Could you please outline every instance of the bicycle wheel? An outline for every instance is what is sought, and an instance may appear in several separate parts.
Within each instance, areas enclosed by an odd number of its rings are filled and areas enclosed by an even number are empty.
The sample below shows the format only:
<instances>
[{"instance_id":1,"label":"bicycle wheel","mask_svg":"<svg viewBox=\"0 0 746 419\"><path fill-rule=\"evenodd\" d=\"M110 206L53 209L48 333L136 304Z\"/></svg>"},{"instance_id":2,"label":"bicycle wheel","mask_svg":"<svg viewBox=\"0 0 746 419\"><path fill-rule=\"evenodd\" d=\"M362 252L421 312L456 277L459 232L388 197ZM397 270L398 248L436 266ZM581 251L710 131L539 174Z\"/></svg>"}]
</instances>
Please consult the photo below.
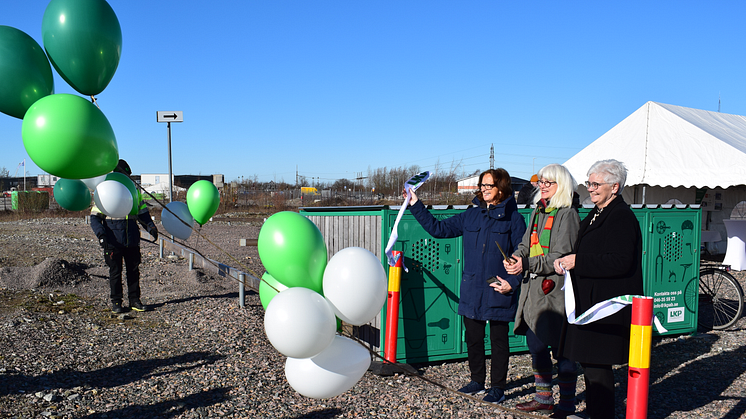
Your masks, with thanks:
<instances>
[{"instance_id":1,"label":"bicycle wheel","mask_svg":"<svg viewBox=\"0 0 746 419\"><path fill-rule=\"evenodd\" d=\"M730 327L740 319L743 311L743 291L739 283L731 274L724 270L713 268L700 269L699 289L698 320L699 325L705 328L720 330Z\"/></svg>"}]
</instances>

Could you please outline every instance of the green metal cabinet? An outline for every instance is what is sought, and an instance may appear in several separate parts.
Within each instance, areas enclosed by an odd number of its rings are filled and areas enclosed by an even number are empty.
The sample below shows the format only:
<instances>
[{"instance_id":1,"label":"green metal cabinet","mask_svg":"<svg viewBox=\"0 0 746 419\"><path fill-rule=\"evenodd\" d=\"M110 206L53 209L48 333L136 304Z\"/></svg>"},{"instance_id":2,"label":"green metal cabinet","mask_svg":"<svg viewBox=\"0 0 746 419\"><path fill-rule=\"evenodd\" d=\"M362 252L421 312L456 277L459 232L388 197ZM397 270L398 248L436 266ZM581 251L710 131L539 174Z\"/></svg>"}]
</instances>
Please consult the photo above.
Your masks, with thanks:
<instances>
[{"instance_id":1,"label":"green metal cabinet","mask_svg":"<svg viewBox=\"0 0 746 419\"><path fill-rule=\"evenodd\" d=\"M397 350L397 359L409 362L419 362L450 359L466 357L466 350L462 318L457 314L462 270L463 248L461 238L435 239L422 228L412 214L406 212L398 225L398 240L393 249L403 252L403 262L409 272L402 272ZM394 211L386 211L382 225L386 243L398 213ZM527 350L524 336L514 336L511 331L510 340L511 352ZM444 219L460 213L464 209L430 209L431 213L438 219ZM381 337L385 337L386 313L383 309ZM486 349L490 349L489 330L485 341Z\"/></svg>"}]
</instances>

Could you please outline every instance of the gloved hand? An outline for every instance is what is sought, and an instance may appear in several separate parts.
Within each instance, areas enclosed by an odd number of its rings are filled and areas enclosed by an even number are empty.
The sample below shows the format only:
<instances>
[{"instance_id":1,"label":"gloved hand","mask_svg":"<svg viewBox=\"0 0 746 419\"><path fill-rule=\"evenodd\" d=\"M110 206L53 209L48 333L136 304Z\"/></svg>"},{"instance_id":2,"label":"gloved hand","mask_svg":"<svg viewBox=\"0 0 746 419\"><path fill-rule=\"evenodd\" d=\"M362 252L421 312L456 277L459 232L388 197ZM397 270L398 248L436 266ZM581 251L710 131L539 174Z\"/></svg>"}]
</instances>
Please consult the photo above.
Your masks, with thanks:
<instances>
[{"instance_id":1,"label":"gloved hand","mask_svg":"<svg viewBox=\"0 0 746 419\"><path fill-rule=\"evenodd\" d=\"M103 236L98 237L99 243L102 249L106 250L107 246L107 240L105 235L101 235Z\"/></svg>"},{"instance_id":2,"label":"gloved hand","mask_svg":"<svg viewBox=\"0 0 746 419\"><path fill-rule=\"evenodd\" d=\"M154 225L148 229L148 233L153 237L154 241L157 241L158 237L158 231L157 229Z\"/></svg>"}]
</instances>

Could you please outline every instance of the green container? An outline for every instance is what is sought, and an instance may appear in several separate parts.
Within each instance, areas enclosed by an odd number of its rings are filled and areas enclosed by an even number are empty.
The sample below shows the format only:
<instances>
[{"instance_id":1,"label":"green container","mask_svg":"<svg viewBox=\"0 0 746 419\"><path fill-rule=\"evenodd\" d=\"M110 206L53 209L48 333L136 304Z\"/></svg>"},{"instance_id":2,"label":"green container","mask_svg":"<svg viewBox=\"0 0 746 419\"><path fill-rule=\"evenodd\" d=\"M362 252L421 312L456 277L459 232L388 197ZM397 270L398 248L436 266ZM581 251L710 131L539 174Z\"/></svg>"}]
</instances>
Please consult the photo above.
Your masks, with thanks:
<instances>
[{"instance_id":1,"label":"green container","mask_svg":"<svg viewBox=\"0 0 746 419\"><path fill-rule=\"evenodd\" d=\"M424 362L465 358L467 354L462 320L457 314L457 308L462 270L463 250L461 238L433 239L407 210L398 225L398 240L393 249L403 252L405 265L410 272L402 272L398 327L397 360L401 362ZM667 330L666 335L696 332L699 265L701 210L697 207L682 206L652 207L633 205L633 211L638 219L643 236L643 270L645 295L654 297L654 313ZM324 235L330 257L344 247L357 246L366 248L379 256L383 265L388 267L384 251L399 210L383 206L365 207L302 208L300 212L315 222ZM385 344L386 306L380 316L366 328L362 327L359 331L368 334L367 342L382 353ZM438 219L447 218L464 211L467 207L435 206L429 210ZM527 351L525 336L517 336L510 333L510 352ZM520 212L528 224L532 208L520 208ZM579 212L581 220L590 212L591 208L581 208ZM485 340L485 348L490 348L489 335Z\"/></svg>"}]
</instances>

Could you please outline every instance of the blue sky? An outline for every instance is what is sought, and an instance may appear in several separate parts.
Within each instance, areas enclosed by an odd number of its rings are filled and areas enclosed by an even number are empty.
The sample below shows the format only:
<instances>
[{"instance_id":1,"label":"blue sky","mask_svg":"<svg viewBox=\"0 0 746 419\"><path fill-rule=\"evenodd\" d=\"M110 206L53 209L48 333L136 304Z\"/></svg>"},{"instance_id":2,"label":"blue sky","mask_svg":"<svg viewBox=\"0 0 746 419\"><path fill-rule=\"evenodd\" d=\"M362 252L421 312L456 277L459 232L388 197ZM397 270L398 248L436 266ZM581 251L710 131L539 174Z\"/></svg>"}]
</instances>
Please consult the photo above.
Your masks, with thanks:
<instances>
[{"instance_id":1,"label":"blue sky","mask_svg":"<svg viewBox=\"0 0 746 419\"><path fill-rule=\"evenodd\" d=\"M418 166L423 170L446 171L458 163L460 173L489 169L490 145L495 146L495 166L505 168L514 176L526 178L547 163L562 163L648 101L718 111L746 116L746 67L743 53L745 2L659 1L413 1L226 0L165 2L109 0L122 26L123 49L119 67L110 84L96 99L116 133L120 155L129 162L135 173L168 173L167 124L156 122L156 111L183 111L185 122L171 125L174 174L224 174L227 181L243 178L294 182L297 174L327 182L367 174L369 169ZM0 3L0 24L21 29L41 44L41 23L48 0L5 0ZM13 173L24 158L30 175L43 173L28 157L21 138L21 120L0 113L0 165ZM55 73L55 93L76 93Z\"/></svg>"}]
</instances>

